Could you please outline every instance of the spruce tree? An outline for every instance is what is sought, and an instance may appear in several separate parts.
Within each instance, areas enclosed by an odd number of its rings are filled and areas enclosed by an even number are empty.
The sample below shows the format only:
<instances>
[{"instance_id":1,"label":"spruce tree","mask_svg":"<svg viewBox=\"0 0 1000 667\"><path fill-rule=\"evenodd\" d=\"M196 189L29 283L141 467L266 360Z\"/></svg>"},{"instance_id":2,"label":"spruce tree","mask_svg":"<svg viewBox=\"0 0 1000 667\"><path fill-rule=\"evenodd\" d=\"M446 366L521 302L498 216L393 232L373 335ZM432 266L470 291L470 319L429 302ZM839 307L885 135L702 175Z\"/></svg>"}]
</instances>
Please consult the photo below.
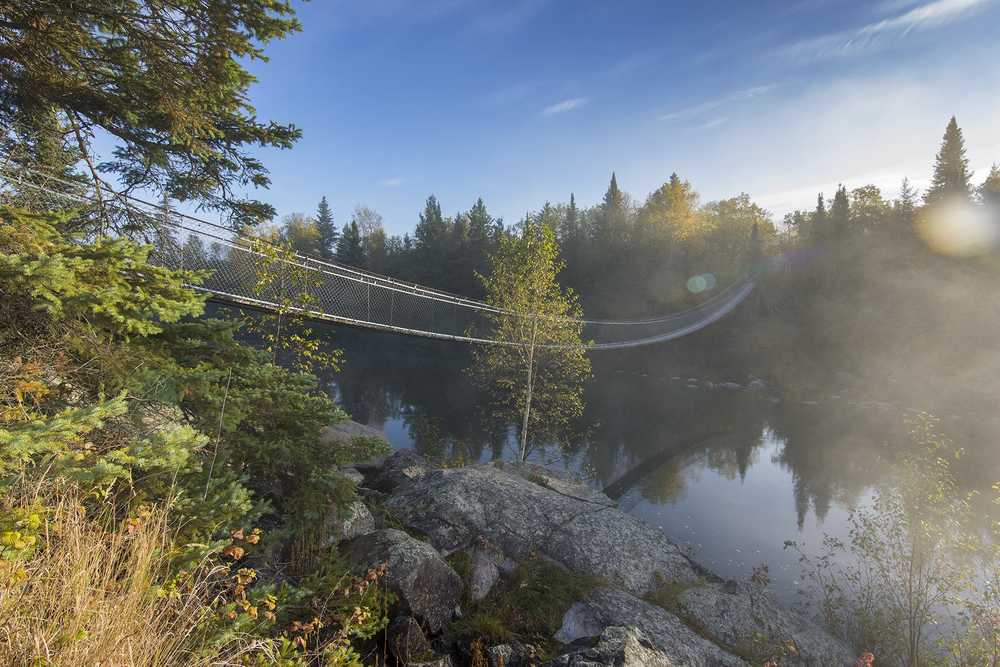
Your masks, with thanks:
<instances>
[{"instance_id":1,"label":"spruce tree","mask_svg":"<svg viewBox=\"0 0 1000 667\"><path fill-rule=\"evenodd\" d=\"M960 197L966 200L971 199L971 173L968 168L968 161L962 132L957 123L956 118L952 116L945 131L940 149L936 157L931 185L925 195L925 202L929 204L939 201L947 197Z\"/></svg>"},{"instance_id":2,"label":"spruce tree","mask_svg":"<svg viewBox=\"0 0 1000 667\"><path fill-rule=\"evenodd\" d=\"M359 227L357 221L353 220L349 223L345 224L338 239L336 253L336 260L341 263L357 266L363 265L365 260Z\"/></svg>"},{"instance_id":3,"label":"spruce tree","mask_svg":"<svg viewBox=\"0 0 1000 667\"><path fill-rule=\"evenodd\" d=\"M992 208L994 215L1000 215L1000 165L994 163L987 177L978 190L979 197L982 203Z\"/></svg>"},{"instance_id":4,"label":"spruce tree","mask_svg":"<svg viewBox=\"0 0 1000 667\"><path fill-rule=\"evenodd\" d=\"M628 237L627 222L627 210L628 204L626 196L619 188L615 173L613 172L599 212L595 232L595 240L602 244L607 252L614 252Z\"/></svg>"},{"instance_id":5,"label":"spruce tree","mask_svg":"<svg viewBox=\"0 0 1000 667\"><path fill-rule=\"evenodd\" d=\"M839 185L830 209L830 228L832 235L838 238L843 238L847 236L850 230L850 206L846 188L842 185Z\"/></svg>"},{"instance_id":6,"label":"spruce tree","mask_svg":"<svg viewBox=\"0 0 1000 667\"><path fill-rule=\"evenodd\" d=\"M202 207L227 213L234 226L257 223L274 216L273 206L235 195L245 185L268 186L267 171L257 156L257 147L289 148L301 134L296 127L258 118L250 103L249 88L255 79L248 70L249 62L262 59L266 44L300 29L290 2L268 0L240 0L201 2L165 0L90 0L81 3L62 0L22 0L0 4L0 132L10 137L18 123L42 110L57 117L52 132L65 132L81 153L93 180L103 171L112 171L127 188L152 188L177 200L196 200ZM110 160L98 169L92 143L97 135L113 140Z\"/></svg>"},{"instance_id":7,"label":"spruce tree","mask_svg":"<svg viewBox=\"0 0 1000 667\"><path fill-rule=\"evenodd\" d=\"M811 216L811 234L814 238L819 239L825 238L828 233L828 215L825 203L825 199L823 193L817 194L817 204Z\"/></svg>"},{"instance_id":8,"label":"spruce tree","mask_svg":"<svg viewBox=\"0 0 1000 667\"><path fill-rule=\"evenodd\" d=\"M323 196L318 205L315 223L319 236L320 255L322 259L330 260L334 258L339 234L334 223L332 211L325 196Z\"/></svg>"},{"instance_id":9,"label":"spruce tree","mask_svg":"<svg viewBox=\"0 0 1000 667\"><path fill-rule=\"evenodd\" d=\"M904 178L901 185L899 195L895 201L893 207L893 218L897 228L901 231L911 229L914 221L917 205L917 191L911 186L908 178Z\"/></svg>"}]
</instances>

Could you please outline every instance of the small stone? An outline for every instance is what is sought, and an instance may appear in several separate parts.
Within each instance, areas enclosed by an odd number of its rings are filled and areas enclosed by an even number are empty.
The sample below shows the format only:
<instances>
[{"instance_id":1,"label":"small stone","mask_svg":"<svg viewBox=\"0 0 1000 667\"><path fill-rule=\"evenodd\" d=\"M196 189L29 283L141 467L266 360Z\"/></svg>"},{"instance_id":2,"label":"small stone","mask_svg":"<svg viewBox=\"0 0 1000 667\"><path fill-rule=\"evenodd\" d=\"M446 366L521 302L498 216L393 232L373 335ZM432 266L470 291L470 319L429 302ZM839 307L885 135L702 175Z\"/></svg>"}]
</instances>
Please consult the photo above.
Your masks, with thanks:
<instances>
[{"instance_id":1,"label":"small stone","mask_svg":"<svg viewBox=\"0 0 1000 667\"><path fill-rule=\"evenodd\" d=\"M507 571L514 565L495 545L484 539L480 539L472 550L469 589L470 599L475 603L485 598L498 580L502 571Z\"/></svg>"},{"instance_id":2,"label":"small stone","mask_svg":"<svg viewBox=\"0 0 1000 667\"><path fill-rule=\"evenodd\" d=\"M523 644L515 640L508 643L492 646L486 650L487 663L489 667L528 667L538 664L538 651L534 646Z\"/></svg>"},{"instance_id":3,"label":"small stone","mask_svg":"<svg viewBox=\"0 0 1000 667\"><path fill-rule=\"evenodd\" d=\"M549 663L553 667L672 667L676 664L663 652L657 649L641 630L634 627L612 626L604 629L594 647L583 649L560 656Z\"/></svg>"}]
</instances>

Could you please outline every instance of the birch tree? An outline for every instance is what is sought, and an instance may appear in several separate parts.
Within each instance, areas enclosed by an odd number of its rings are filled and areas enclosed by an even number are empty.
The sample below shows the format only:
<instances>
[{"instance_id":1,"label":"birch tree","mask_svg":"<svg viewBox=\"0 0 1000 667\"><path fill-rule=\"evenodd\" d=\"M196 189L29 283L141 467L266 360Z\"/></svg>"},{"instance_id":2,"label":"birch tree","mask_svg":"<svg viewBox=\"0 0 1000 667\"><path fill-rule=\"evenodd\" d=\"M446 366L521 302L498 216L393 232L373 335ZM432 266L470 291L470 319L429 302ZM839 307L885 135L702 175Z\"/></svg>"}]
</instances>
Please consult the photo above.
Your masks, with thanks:
<instances>
[{"instance_id":1,"label":"birch tree","mask_svg":"<svg viewBox=\"0 0 1000 667\"><path fill-rule=\"evenodd\" d=\"M527 220L515 233L503 236L491 259L491 273L487 276L477 274L486 292L486 301L498 310L489 316L491 330L488 336L498 344L484 345L475 350L471 372L480 384L491 391L493 415L519 424L520 436L518 455L524 461L530 450L529 443L561 439L584 410L583 387L591 372L582 337L582 310L575 292L560 286L557 276L563 267L553 229Z\"/></svg>"}]
</instances>

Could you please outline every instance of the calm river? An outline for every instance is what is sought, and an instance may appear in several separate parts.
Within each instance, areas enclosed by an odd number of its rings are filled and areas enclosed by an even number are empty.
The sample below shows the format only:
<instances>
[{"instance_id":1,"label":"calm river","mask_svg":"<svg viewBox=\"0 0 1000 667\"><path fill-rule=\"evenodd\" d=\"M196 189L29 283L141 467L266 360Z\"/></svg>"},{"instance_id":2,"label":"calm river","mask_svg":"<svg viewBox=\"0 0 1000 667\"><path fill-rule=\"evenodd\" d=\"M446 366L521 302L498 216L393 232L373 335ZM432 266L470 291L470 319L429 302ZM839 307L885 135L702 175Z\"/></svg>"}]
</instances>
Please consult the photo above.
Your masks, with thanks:
<instances>
[{"instance_id":1,"label":"calm river","mask_svg":"<svg viewBox=\"0 0 1000 667\"><path fill-rule=\"evenodd\" d=\"M660 528L672 540L687 547L694 558L726 578L747 578L754 566L767 563L775 592L786 601L793 601L802 587L797 554L784 548L785 540L794 540L815 552L825 534L846 537L849 507L866 502L887 473L887 465L908 443L906 422L917 414L914 408L830 390L814 396L784 395L772 386L756 384L748 373L717 368L709 358L677 360L676 349L655 346L626 352L601 352L593 355L594 377L587 390L586 434L567 447L552 446L533 453L531 458L551 467L569 469L618 498L624 510ZM331 382L331 392L356 420L383 429L392 445L460 464L515 456L514 429L490 428L480 414L484 400L466 379L467 350L455 344L340 329L332 339L345 351L345 367ZM996 468L984 472L973 456L966 475L988 480ZM964 417L950 414L942 423L960 425Z\"/></svg>"}]
</instances>

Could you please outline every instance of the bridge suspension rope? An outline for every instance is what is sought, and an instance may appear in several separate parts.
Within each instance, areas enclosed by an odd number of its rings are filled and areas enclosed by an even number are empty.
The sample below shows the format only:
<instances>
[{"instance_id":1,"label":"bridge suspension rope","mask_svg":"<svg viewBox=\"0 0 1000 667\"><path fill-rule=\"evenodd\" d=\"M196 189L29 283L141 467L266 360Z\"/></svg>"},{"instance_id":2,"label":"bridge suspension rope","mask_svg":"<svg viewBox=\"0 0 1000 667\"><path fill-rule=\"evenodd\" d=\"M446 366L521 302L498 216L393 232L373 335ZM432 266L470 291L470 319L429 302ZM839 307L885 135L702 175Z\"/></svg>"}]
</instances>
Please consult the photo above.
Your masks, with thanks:
<instances>
[{"instance_id":1,"label":"bridge suspension rope","mask_svg":"<svg viewBox=\"0 0 1000 667\"><path fill-rule=\"evenodd\" d=\"M30 191L33 209L80 209L108 218L114 234L134 236L152 245L151 262L168 268L195 271L205 276L201 283L189 283L189 288L209 294L211 299L239 306L298 312L313 319L410 335L479 344L517 344L490 338L491 318L502 316L531 318L537 315L507 311L480 301L335 262L290 252L265 240L201 218L164 207L106 186L71 181L24 165L7 155L0 158L0 202L15 202ZM649 319L613 320L587 319L567 320L582 325L584 347L590 350L621 349L669 341L695 332L725 317L755 289L754 276L747 276L691 308Z\"/></svg>"}]
</instances>

